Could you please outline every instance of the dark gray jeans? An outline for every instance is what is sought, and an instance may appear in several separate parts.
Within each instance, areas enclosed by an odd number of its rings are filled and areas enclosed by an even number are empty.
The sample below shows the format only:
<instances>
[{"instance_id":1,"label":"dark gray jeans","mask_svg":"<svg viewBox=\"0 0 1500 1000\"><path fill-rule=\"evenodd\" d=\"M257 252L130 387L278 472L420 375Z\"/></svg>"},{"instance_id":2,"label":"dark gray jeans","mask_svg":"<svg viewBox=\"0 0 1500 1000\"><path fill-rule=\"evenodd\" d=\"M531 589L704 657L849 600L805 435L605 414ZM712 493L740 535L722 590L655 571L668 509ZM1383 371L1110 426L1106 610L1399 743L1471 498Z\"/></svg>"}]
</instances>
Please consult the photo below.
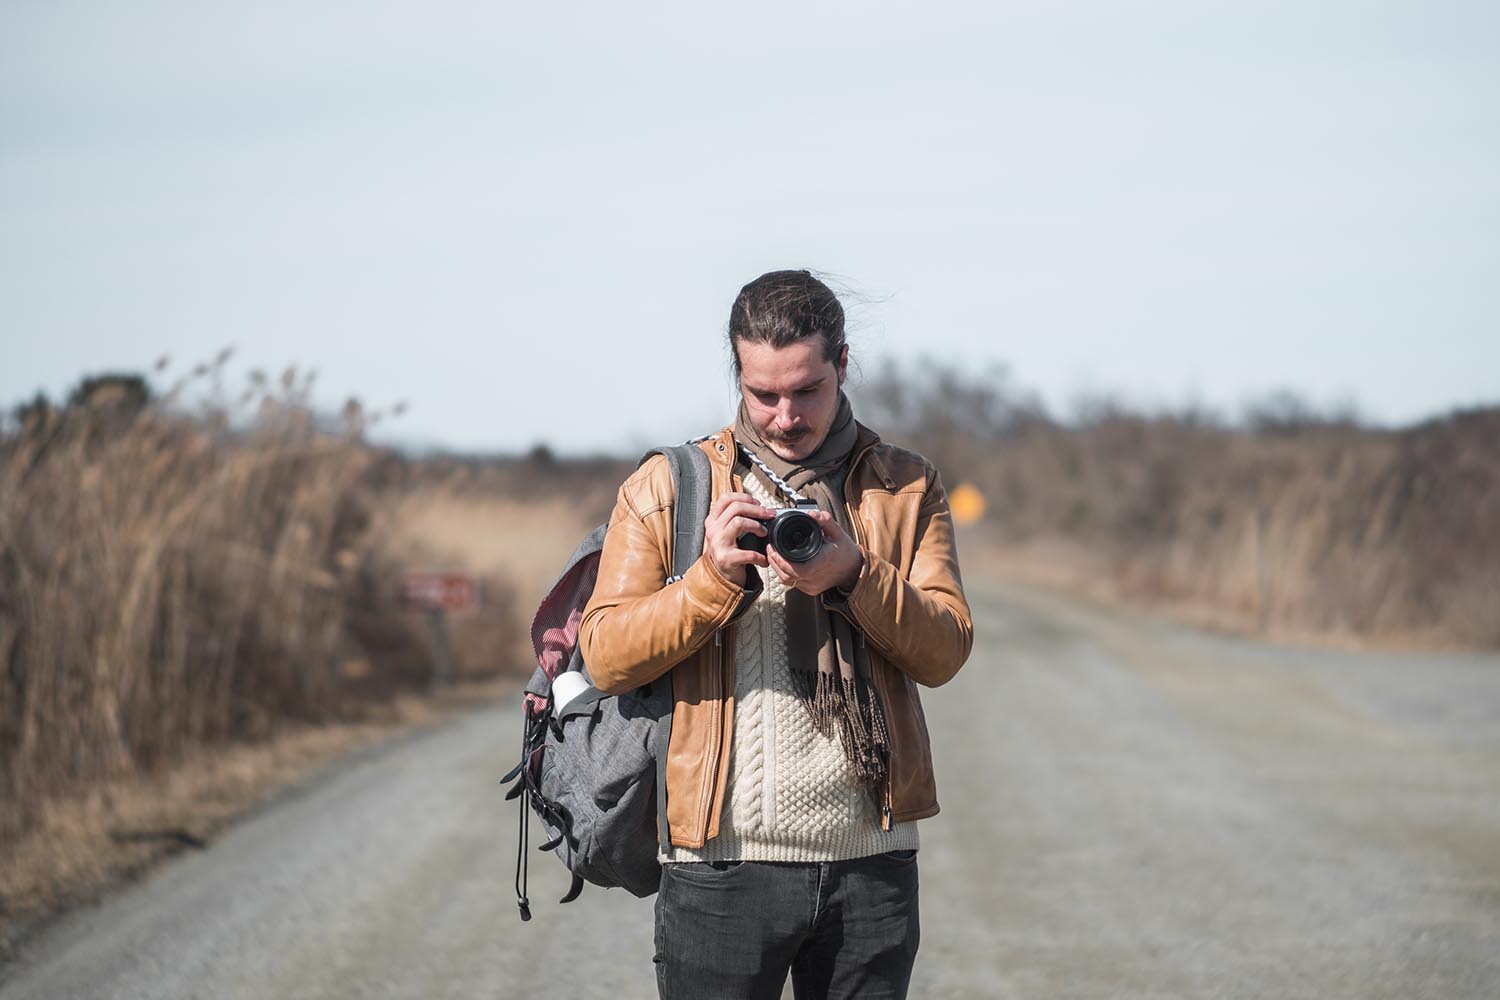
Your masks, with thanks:
<instances>
[{"instance_id":1,"label":"dark gray jeans","mask_svg":"<svg viewBox=\"0 0 1500 1000\"><path fill-rule=\"evenodd\" d=\"M797 1000L813 998L905 998L919 940L917 852L899 851L849 861L816 863L726 862L665 865L655 910L655 958L659 995L665 1000L779 1000L789 971Z\"/></svg>"}]
</instances>

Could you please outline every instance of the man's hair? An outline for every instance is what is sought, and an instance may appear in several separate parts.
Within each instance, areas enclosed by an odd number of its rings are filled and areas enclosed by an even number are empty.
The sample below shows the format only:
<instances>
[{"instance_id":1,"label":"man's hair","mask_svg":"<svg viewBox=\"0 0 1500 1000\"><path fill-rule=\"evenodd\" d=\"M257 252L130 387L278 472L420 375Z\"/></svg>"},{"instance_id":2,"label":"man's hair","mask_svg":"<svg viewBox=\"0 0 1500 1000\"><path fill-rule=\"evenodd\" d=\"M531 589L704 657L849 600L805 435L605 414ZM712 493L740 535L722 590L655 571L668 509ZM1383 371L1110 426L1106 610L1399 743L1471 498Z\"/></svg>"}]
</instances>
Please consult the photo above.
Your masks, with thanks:
<instances>
[{"instance_id":1,"label":"man's hair","mask_svg":"<svg viewBox=\"0 0 1500 1000\"><path fill-rule=\"evenodd\" d=\"M741 367L738 345L742 342L765 343L779 350L815 335L822 337L823 359L836 364L846 344L844 328L844 310L835 294L821 281L806 270L780 270L764 274L744 286L733 304L728 330L735 377L739 378Z\"/></svg>"}]
</instances>

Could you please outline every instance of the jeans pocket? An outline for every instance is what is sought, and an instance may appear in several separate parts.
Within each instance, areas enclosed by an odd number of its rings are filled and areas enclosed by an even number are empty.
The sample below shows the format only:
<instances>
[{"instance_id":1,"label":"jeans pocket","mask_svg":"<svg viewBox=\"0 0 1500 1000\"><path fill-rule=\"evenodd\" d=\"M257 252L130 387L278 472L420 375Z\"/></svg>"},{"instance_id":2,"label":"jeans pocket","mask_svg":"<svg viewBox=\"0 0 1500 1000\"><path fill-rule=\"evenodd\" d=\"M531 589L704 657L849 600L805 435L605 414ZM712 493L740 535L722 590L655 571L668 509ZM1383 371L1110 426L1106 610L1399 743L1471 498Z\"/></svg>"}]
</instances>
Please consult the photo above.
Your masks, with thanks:
<instances>
[{"instance_id":1,"label":"jeans pocket","mask_svg":"<svg viewBox=\"0 0 1500 1000\"><path fill-rule=\"evenodd\" d=\"M903 849L883 852L878 856L883 860L889 863L899 865L909 864L915 861L917 854L917 849Z\"/></svg>"},{"instance_id":2,"label":"jeans pocket","mask_svg":"<svg viewBox=\"0 0 1500 1000\"><path fill-rule=\"evenodd\" d=\"M701 861L674 863L666 866L665 872L691 883L712 883L727 879L743 867L744 862L736 860L705 862Z\"/></svg>"}]
</instances>

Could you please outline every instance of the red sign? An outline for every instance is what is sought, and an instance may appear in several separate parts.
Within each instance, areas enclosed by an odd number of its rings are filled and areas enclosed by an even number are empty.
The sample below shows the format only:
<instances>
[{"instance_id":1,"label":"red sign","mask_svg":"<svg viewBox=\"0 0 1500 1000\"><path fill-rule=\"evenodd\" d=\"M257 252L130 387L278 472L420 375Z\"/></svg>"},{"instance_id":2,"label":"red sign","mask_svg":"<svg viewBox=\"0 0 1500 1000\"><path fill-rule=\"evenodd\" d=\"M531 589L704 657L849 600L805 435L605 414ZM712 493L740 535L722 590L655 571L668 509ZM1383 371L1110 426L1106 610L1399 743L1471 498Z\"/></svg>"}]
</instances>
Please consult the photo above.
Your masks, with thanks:
<instances>
[{"instance_id":1,"label":"red sign","mask_svg":"<svg viewBox=\"0 0 1500 1000\"><path fill-rule=\"evenodd\" d=\"M404 571L401 577L398 598L402 606L412 610L454 612L472 610L479 604L479 584L471 574L460 572L426 571Z\"/></svg>"}]
</instances>

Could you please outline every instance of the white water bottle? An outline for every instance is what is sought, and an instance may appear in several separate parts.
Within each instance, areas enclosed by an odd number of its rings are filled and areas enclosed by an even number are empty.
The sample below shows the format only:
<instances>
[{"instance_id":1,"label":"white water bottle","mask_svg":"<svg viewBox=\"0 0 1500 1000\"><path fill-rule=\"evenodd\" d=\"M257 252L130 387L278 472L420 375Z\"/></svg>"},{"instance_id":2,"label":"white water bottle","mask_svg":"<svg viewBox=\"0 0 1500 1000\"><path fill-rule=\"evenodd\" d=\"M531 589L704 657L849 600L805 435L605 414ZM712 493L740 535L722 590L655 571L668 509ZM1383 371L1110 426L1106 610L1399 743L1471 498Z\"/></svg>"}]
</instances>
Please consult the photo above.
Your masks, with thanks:
<instances>
[{"instance_id":1,"label":"white water bottle","mask_svg":"<svg viewBox=\"0 0 1500 1000\"><path fill-rule=\"evenodd\" d=\"M555 678L551 686L554 716L560 718L568 704L591 686L580 671L566 671Z\"/></svg>"}]
</instances>

